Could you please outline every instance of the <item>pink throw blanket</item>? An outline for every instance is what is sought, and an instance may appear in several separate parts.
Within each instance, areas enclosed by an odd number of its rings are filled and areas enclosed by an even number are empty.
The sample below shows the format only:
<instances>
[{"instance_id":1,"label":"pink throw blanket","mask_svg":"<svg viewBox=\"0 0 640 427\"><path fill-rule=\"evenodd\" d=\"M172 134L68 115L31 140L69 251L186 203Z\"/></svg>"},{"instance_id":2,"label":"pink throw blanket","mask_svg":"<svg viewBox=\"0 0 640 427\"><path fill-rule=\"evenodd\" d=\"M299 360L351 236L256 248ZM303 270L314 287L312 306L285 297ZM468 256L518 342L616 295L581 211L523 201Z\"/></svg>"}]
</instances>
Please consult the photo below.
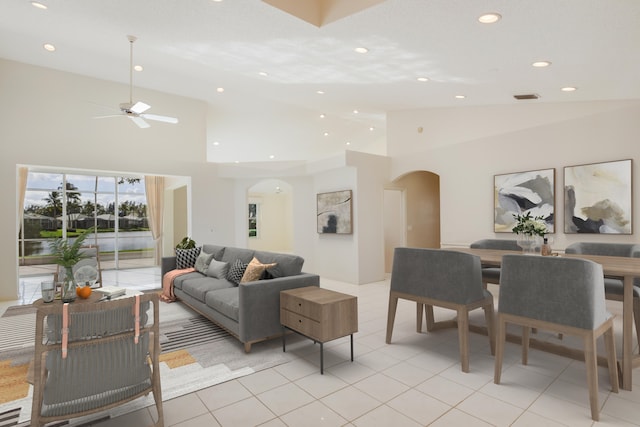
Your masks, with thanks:
<instances>
[{"instance_id":1,"label":"pink throw blanket","mask_svg":"<svg viewBox=\"0 0 640 427\"><path fill-rule=\"evenodd\" d=\"M188 268L184 269L175 269L168 272L163 276L162 283L162 293L160 296L161 300L168 303L176 301L176 298L173 291L173 284L175 278L183 274L186 274L195 271L195 268Z\"/></svg>"}]
</instances>

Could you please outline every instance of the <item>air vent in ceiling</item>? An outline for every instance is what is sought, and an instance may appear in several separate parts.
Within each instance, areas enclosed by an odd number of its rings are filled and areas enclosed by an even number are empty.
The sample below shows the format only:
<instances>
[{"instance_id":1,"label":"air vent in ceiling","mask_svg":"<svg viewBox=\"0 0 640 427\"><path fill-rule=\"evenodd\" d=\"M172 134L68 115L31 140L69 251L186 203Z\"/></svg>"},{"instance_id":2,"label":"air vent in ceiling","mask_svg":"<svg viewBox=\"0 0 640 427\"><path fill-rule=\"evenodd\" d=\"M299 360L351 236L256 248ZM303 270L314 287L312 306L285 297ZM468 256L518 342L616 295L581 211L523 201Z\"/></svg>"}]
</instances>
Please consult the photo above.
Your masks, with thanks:
<instances>
[{"instance_id":1,"label":"air vent in ceiling","mask_svg":"<svg viewBox=\"0 0 640 427\"><path fill-rule=\"evenodd\" d=\"M523 94L521 95L514 95L514 98L518 100L525 100L538 99L539 97L539 95L535 94Z\"/></svg>"}]
</instances>

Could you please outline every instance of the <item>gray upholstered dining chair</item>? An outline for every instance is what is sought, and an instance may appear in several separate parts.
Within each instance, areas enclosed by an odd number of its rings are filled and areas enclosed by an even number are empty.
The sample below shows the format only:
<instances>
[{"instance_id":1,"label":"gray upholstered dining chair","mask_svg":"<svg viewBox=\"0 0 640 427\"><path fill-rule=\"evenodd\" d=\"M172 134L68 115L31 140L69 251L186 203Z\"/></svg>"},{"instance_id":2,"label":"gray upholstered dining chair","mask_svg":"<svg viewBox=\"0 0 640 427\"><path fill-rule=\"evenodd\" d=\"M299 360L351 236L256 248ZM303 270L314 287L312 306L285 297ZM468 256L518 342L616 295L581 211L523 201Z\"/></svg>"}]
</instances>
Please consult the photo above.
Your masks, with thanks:
<instances>
[{"instance_id":1,"label":"gray upholstered dining chair","mask_svg":"<svg viewBox=\"0 0 640 427\"><path fill-rule=\"evenodd\" d=\"M506 250L521 251L522 249L517 244L517 240L497 239L483 239L471 243L470 248L483 249ZM484 286L486 287L488 283L498 284L500 279L500 267L488 266L482 266L482 278Z\"/></svg>"},{"instance_id":2,"label":"gray upholstered dining chair","mask_svg":"<svg viewBox=\"0 0 640 427\"><path fill-rule=\"evenodd\" d=\"M146 395L153 393L158 418L155 425L162 427L164 423L159 366L159 296L155 292L141 295L109 301L94 302L98 299L80 300L63 306L59 301L37 305L34 359L33 395L31 417L31 426L42 426L53 421L66 420L104 411ZM149 314L150 304L153 304L153 318Z\"/></svg>"},{"instance_id":3,"label":"gray upholstered dining chair","mask_svg":"<svg viewBox=\"0 0 640 427\"><path fill-rule=\"evenodd\" d=\"M500 384L507 323L522 326L522 363L526 365L528 361L529 328L543 329L581 337L584 343L584 355L592 420L599 421L597 357L596 339L604 334L609 374L612 391L618 392L618 379L613 328L613 316L607 312L605 302L602 266L586 259L515 255L503 255L496 328L496 349L494 383Z\"/></svg>"},{"instance_id":4,"label":"gray upholstered dining chair","mask_svg":"<svg viewBox=\"0 0 640 427\"><path fill-rule=\"evenodd\" d=\"M626 257L633 257L640 258L640 244L611 243L591 242L578 242L570 245L565 249L565 253L570 254L581 254L607 256ZM604 280L605 297L609 300L623 301L624 288L622 279L618 277L610 277L606 276ZM640 346L640 278L634 279L633 296L633 315L635 324L637 341Z\"/></svg>"},{"instance_id":5,"label":"gray upholstered dining chair","mask_svg":"<svg viewBox=\"0 0 640 427\"><path fill-rule=\"evenodd\" d=\"M386 341L390 345L394 324L398 299L404 299L417 302L417 332L421 333L423 311L426 312L427 332L441 327L452 326L450 322L435 322L433 305L457 311L457 322L462 372L469 372L469 347L468 343L469 325L469 311L479 308L484 308L491 352L494 353L493 314L493 295L484 289L482 284L480 259L476 256L449 250L414 248L395 248L394 255L389 299Z\"/></svg>"}]
</instances>

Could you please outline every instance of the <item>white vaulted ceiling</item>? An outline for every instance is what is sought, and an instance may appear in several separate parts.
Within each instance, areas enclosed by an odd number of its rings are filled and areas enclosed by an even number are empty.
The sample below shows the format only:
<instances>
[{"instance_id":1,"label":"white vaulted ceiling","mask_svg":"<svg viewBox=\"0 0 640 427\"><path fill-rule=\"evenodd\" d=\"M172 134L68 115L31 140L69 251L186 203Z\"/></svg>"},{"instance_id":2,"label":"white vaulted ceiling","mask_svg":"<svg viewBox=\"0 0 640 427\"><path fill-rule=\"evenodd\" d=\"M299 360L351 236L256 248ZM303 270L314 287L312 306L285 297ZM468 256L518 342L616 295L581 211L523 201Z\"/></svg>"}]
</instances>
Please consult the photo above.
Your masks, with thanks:
<instances>
[{"instance_id":1,"label":"white vaulted ceiling","mask_svg":"<svg viewBox=\"0 0 640 427\"><path fill-rule=\"evenodd\" d=\"M330 16L315 25L260 0L40 0L48 9L35 8L29 0L3 0L0 4L0 57L7 59L127 84L129 77L128 33L137 36L133 62L142 65L145 71L133 73L135 86L203 100L210 104L211 116L225 117L229 127L218 134L211 124L207 144L217 143L220 151L213 161L232 162L240 156L248 157L246 143L255 143L256 135L245 131L252 123L233 123L234 113L245 111L257 121L264 111L264 122L280 116L281 129L286 128L285 116L298 123L308 120L310 126L263 132L253 162L273 151L281 161L310 160L348 147L347 142L364 147L384 142L385 116L388 111L442 107L628 99L640 99L640 1L632 0L295 0ZM503 17L495 24L480 24L478 16L495 11ZM362 3L360 8L332 13L331 7L340 7L340 1ZM179 111L171 111L171 105L154 105L154 112L180 117ZM514 94L539 94L538 100L515 101ZM532 67L534 61L551 61L550 67ZM43 50L44 43L54 44L56 52ZM288 142L296 143L278 153L277 147ZM578 87L574 92L561 91L561 87ZM240 136L235 142L232 123ZM368 53L357 53L355 48L366 48ZM292 2L271 0L271 4ZM104 104L112 100L94 100Z\"/></svg>"}]
</instances>

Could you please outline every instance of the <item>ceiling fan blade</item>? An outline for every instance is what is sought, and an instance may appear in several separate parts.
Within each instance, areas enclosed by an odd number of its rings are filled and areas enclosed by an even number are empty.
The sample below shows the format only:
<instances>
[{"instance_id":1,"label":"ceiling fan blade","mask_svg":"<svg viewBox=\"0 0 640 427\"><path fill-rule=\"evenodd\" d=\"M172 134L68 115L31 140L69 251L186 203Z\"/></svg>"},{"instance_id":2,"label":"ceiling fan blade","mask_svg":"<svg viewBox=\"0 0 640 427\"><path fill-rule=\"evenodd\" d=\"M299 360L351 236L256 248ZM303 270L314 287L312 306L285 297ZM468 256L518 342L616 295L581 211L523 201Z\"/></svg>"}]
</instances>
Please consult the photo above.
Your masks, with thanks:
<instances>
[{"instance_id":1,"label":"ceiling fan blade","mask_svg":"<svg viewBox=\"0 0 640 427\"><path fill-rule=\"evenodd\" d=\"M124 115L120 114L112 114L110 115L95 116L92 118L97 119L99 119L115 117L120 117Z\"/></svg>"},{"instance_id":2,"label":"ceiling fan blade","mask_svg":"<svg viewBox=\"0 0 640 427\"><path fill-rule=\"evenodd\" d=\"M140 117L142 117L146 119L151 120L174 124L178 123L178 119L173 117L159 115L151 114L141 114Z\"/></svg>"},{"instance_id":3,"label":"ceiling fan blade","mask_svg":"<svg viewBox=\"0 0 640 427\"><path fill-rule=\"evenodd\" d=\"M145 120L140 117L134 116L128 116L138 127L143 128L149 128L150 126Z\"/></svg>"},{"instance_id":4,"label":"ceiling fan blade","mask_svg":"<svg viewBox=\"0 0 640 427\"><path fill-rule=\"evenodd\" d=\"M129 110L137 114L138 114L142 113L152 107L145 103L144 102L138 101Z\"/></svg>"}]
</instances>

